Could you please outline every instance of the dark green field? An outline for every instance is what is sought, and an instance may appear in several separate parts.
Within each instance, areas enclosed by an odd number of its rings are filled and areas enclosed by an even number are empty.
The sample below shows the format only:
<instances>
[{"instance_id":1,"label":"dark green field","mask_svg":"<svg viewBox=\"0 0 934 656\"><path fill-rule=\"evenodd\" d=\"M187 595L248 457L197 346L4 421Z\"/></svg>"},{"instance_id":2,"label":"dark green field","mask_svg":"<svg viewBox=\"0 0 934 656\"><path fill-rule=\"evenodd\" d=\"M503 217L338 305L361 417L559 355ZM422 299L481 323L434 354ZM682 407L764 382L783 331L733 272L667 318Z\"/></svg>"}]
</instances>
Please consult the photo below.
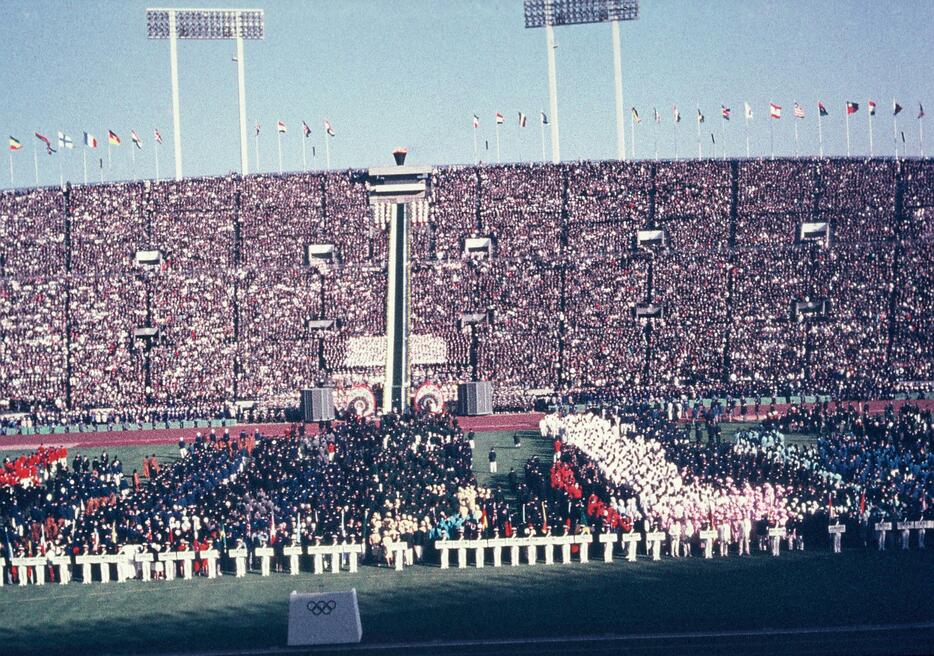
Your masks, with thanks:
<instances>
[{"instance_id":1,"label":"dark green field","mask_svg":"<svg viewBox=\"0 0 934 656\"><path fill-rule=\"evenodd\" d=\"M365 644L436 640L464 640L725 631L934 622L934 555L932 551L847 552L835 558L824 545L811 545L811 550L773 558L763 555L707 561L700 559L578 564L439 571L433 566L417 566L401 572L366 566L358 574L249 576L239 581L228 575L216 580L139 582L18 588L0 589L0 653L142 653L277 648L285 646L288 592L358 589ZM780 639L763 653L782 653L795 644L794 652L884 653L934 650L934 631L922 628L901 634L896 643L890 635L842 636L820 643L817 636ZM731 641L711 638L707 644L648 642L632 645L574 643L555 650L565 653L613 653L635 649L639 653L758 650L756 638L736 637ZM527 439L520 451L512 448L511 432L478 435L475 465L484 473L489 444L498 445L501 480L514 460L518 471L530 453L549 451L544 441ZM484 653L543 652L546 646L514 645L484 647ZM416 653L478 653L440 646L420 648Z\"/></svg>"}]
</instances>

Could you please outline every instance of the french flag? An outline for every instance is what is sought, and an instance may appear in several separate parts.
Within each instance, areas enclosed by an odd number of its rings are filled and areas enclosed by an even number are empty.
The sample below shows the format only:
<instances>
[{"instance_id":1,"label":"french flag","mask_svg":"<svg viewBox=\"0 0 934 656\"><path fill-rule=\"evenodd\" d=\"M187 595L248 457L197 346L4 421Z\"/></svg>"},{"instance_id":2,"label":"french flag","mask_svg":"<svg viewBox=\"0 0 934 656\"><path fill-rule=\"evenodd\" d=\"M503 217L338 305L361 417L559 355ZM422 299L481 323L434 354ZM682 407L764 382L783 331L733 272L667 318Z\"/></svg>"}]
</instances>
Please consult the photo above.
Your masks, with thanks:
<instances>
[{"instance_id":1,"label":"french flag","mask_svg":"<svg viewBox=\"0 0 934 656\"><path fill-rule=\"evenodd\" d=\"M98 146L98 142L97 138L90 134L84 131L84 144L92 149L96 149Z\"/></svg>"}]
</instances>

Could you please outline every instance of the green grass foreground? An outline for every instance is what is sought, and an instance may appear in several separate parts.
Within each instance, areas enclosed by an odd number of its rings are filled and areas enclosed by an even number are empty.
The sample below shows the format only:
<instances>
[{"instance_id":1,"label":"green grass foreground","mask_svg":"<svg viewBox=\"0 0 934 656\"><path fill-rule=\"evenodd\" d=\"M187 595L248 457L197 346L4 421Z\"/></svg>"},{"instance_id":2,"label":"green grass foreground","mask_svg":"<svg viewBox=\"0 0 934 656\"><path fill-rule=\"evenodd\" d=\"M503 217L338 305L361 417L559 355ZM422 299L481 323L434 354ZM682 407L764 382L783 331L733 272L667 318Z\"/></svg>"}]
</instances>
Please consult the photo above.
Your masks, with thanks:
<instances>
[{"instance_id":1,"label":"green grass foreground","mask_svg":"<svg viewBox=\"0 0 934 656\"><path fill-rule=\"evenodd\" d=\"M934 549L885 552L851 550L835 557L824 544L774 558L764 554L706 561L702 559L625 562L528 566L440 571L436 566L416 566L400 572L365 565L358 574L274 574L266 579L254 573L241 580L228 575L213 581L206 579L34 587L0 589L0 654L142 653L208 651L286 646L288 593L358 589L365 643L435 640L457 640L842 626L934 621ZM511 465L521 472L521 465L533 452L547 457L549 446L544 440L527 438L520 449L512 448L512 433L478 434L474 465L483 484L503 483ZM495 478L486 473L486 453L492 443L497 446L500 468ZM168 458L171 449L147 449Z\"/></svg>"},{"instance_id":2,"label":"green grass foreground","mask_svg":"<svg viewBox=\"0 0 934 656\"><path fill-rule=\"evenodd\" d=\"M358 589L365 642L400 642L408 640L474 639L833 626L934 621L934 556L931 551L848 552L836 557L824 550L781 555L777 560L766 555L706 561L701 559L602 563L453 570L419 566L400 572L369 567L354 575L277 574L265 579L254 573L239 581L228 575L216 580L164 581L14 588L0 590L0 642L4 653L145 653L285 646L288 592Z\"/></svg>"}]
</instances>

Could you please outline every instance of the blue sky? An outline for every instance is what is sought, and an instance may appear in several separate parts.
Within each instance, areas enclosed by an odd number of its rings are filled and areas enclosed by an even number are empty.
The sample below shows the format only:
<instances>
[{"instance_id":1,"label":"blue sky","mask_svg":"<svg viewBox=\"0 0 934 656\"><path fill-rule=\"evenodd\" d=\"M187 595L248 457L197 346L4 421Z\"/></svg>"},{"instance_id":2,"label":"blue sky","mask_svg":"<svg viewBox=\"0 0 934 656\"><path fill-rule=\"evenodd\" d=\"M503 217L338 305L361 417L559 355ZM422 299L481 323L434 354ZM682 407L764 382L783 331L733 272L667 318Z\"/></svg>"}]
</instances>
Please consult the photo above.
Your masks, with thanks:
<instances>
[{"instance_id":1,"label":"blue sky","mask_svg":"<svg viewBox=\"0 0 934 656\"><path fill-rule=\"evenodd\" d=\"M548 107L545 31L524 29L521 0L331 0L327 2L278 0L240 5L265 9L266 40L246 43L247 108L253 169L252 124L262 123L260 170L276 170L275 120L283 119L290 129L282 140L285 170L301 170L301 119L314 131L308 143L309 166L324 168L322 119L329 117L337 134L330 144L332 169L389 164L392 147L406 145L414 164L466 163L473 160L472 113L482 117L478 134L482 158L495 161L494 112L507 116L501 133L503 161L541 159L539 111ZM675 156L671 106L677 103L684 117L678 131L681 156L697 154L695 108L698 102L706 118L703 135L705 155L711 155L710 132L721 140L720 104L733 108L733 119L726 127L726 155L744 155L742 105L748 100L756 112L749 129L753 155L769 153L768 101L784 106L784 118L773 122L776 155L794 154L792 106L797 99L808 113L798 124L802 153L817 153L816 102L822 99L831 113L822 123L826 155L845 154L844 103L849 98L862 106L850 123L852 154L868 154L867 99L880 103L874 126L876 154L893 154L892 98L906 107L898 120L912 154L918 154L918 101L934 112L934 4L929 0L844 1L778 0L643 0L640 20L622 25L625 105L638 108L644 122L636 128L636 157L655 157L654 106L663 114L657 142L661 158ZM2 88L6 90L0 112L1 129L23 141L25 149L13 154L16 186L33 185L33 132L66 131L78 145L60 161L67 178L81 181L81 133L91 131L104 145L108 128L123 136L124 145L114 149L110 180L155 176L152 129L158 126L166 141L160 155L162 175L173 171L168 42L146 39L145 7L166 5L128 0L51 2L4 0ZM180 42L178 51L185 175L212 175L239 169L239 139L233 42ZM562 159L566 160L615 158L615 128L610 27L606 24L557 28L557 67ZM40 183L58 182L58 156L40 155ZM131 165L129 130L138 130L145 145ZM529 126L521 131L515 123L518 110L529 114ZM176 6L224 7L232 3L195 2ZM8 170L0 184L10 185Z\"/></svg>"}]
</instances>

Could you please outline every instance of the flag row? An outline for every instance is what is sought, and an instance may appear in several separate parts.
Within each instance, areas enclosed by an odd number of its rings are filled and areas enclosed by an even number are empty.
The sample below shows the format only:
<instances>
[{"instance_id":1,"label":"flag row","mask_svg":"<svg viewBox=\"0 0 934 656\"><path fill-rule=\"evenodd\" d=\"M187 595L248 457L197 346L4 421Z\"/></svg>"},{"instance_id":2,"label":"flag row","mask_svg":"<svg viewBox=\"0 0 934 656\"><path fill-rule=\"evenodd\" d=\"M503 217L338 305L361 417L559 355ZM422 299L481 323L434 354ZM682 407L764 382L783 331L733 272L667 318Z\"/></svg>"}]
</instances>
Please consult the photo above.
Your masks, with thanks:
<instances>
[{"instance_id":1,"label":"flag row","mask_svg":"<svg viewBox=\"0 0 934 656\"><path fill-rule=\"evenodd\" d=\"M782 119L783 106L774 102L768 102L768 114L771 119ZM861 107L860 103L852 101L846 101L844 111L847 116L857 113ZM802 119L806 117L806 110L802 104L795 102L793 106L793 118ZM720 113L721 119L729 121L732 117L732 108L721 104ZM518 111L516 123L519 127L526 127L528 123L528 115L523 112ZM830 116L830 112L824 102L818 100L817 111L820 117ZM754 110L750 103L744 101L744 119L753 120ZM672 105L672 121L679 124L682 120L682 115L677 105ZM899 115L903 110L903 106L893 100L891 109L893 117ZM877 115L878 104L870 99L867 103L869 115ZM505 115L501 112L495 112L494 121L496 125L502 125L506 123ZM631 107L632 120L636 123L641 123L642 119L636 107ZM653 119L655 123L662 123L662 115L657 108L653 108ZM479 115L472 114L472 125L475 130L480 127L481 120ZM707 117L698 106L696 118L698 123L704 123ZM925 115L923 106L919 101L916 119L922 119ZM542 125L549 125L548 117L543 110L540 114Z\"/></svg>"},{"instance_id":2,"label":"flag row","mask_svg":"<svg viewBox=\"0 0 934 656\"><path fill-rule=\"evenodd\" d=\"M57 131L57 140L40 132L34 132L35 138L42 143L48 154L52 154L63 150L75 149L75 139L61 131ZM96 149L102 144L93 133L83 132L83 143L87 148ZM106 140L107 146L119 146L123 145L123 140L119 134L113 130L108 130ZM10 134L8 146L10 151L20 151L24 145L22 140ZM130 130L130 139L137 149L143 149L143 141L136 130ZM329 120L325 119L323 123L324 134L330 137L334 137L335 133ZM312 134L312 129L304 119L301 123L303 136L308 139ZM278 134L288 133L287 124L280 119L276 124L276 130ZM163 144L163 138L158 128L153 130L153 141L157 144ZM255 126L255 136L259 137L261 130L261 125L258 121Z\"/></svg>"}]
</instances>

